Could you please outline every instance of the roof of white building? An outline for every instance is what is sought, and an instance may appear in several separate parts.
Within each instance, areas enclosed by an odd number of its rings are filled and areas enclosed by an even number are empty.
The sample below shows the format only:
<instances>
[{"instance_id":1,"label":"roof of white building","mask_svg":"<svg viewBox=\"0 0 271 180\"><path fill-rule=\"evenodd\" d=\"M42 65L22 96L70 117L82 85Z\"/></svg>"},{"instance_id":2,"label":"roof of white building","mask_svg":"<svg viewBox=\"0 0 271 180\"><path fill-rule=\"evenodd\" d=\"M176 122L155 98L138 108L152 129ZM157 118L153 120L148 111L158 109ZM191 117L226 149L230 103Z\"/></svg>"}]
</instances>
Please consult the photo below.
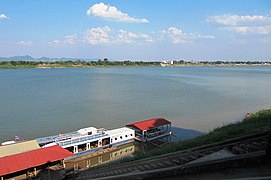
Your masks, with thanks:
<instances>
[{"instance_id":1,"label":"roof of white building","mask_svg":"<svg viewBox=\"0 0 271 180\"><path fill-rule=\"evenodd\" d=\"M97 133L98 129L94 127L86 127L88 128L84 128L77 130L79 131L76 131L82 135L86 135L89 133L87 132L92 132L92 134Z\"/></svg>"},{"instance_id":2,"label":"roof of white building","mask_svg":"<svg viewBox=\"0 0 271 180\"><path fill-rule=\"evenodd\" d=\"M112 129L114 130L109 130L105 131L106 134L111 135L115 135L120 134L125 132L130 133L135 131L131 129L126 127L121 127L123 128Z\"/></svg>"}]
</instances>

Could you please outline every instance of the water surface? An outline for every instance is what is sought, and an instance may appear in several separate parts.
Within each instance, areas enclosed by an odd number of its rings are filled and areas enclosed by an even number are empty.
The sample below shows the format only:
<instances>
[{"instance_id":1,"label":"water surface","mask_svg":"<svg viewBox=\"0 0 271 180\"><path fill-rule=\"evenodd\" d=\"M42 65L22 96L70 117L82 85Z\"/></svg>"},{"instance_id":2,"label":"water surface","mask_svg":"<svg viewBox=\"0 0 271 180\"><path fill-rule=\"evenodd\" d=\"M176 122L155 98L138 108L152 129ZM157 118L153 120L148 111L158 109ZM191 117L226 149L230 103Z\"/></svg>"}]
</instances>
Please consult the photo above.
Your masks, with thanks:
<instances>
[{"instance_id":1,"label":"water surface","mask_svg":"<svg viewBox=\"0 0 271 180\"><path fill-rule=\"evenodd\" d=\"M172 121L174 126L181 128L197 130L204 132L227 123L241 120L246 113L258 110L262 108L269 108L271 103L271 67L170 67L166 68L158 67L134 68L101 68L79 69L20 69L14 70L0 69L0 142L12 139L17 135L27 139L72 131L86 126L104 127L109 129L123 126L129 123L155 117L163 117Z\"/></svg>"}]
</instances>

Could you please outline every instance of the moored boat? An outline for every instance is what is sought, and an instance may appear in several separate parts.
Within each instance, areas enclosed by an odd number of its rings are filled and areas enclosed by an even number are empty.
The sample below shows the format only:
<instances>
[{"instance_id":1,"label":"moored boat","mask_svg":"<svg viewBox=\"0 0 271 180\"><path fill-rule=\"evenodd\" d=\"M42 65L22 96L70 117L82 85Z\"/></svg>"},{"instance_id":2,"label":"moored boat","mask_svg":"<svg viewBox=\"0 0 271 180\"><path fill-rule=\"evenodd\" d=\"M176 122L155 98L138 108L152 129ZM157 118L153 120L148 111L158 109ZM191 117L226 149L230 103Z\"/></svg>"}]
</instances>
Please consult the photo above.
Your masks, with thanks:
<instances>
[{"instance_id":1,"label":"moored boat","mask_svg":"<svg viewBox=\"0 0 271 180\"><path fill-rule=\"evenodd\" d=\"M124 127L109 130L102 128L89 127L80 129L76 131L67 133L61 133L56 135L34 139L41 148L46 148L52 146L58 145L74 154L75 155L65 159L69 159L86 155L103 149L117 146L129 143L135 140L145 143L145 142L149 142L160 138L167 137L171 135L171 122L163 118L155 118L143 121L142 121L127 125ZM8 141L3 143L2 145L7 145L16 143L21 141Z\"/></svg>"},{"instance_id":2,"label":"moored boat","mask_svg":"<svg viewBox=\"0 0 271 180\"><path fill-rule=\"evenodd\" d=\"M65 169L65 163L72 163L88 157L92 157L96 154L100 154L110 152L109 159L113 159L118 156L127 155L134 152L134 147L123 150L114 151L117 149L127 145L135 140L138 140L143 143L148 142L171 135L171 122L163 118L155 118L153 119L147 120L128 125L124 127L108 130L103 128L99 129L94 127L83 128L76 131L62 134L39 138L27 141L16 136L15 137L15 141L9 141L3 142L0 146L0 163L2 167L7 162L9 162L4 170L0 168L0 176L2 179L6 177L24 176L29 177L29 173L35 178L39 176L44 167L48 168L54 168L57 166L59 172ZM15 166L12 162L18 162L18 157L20 157L20 165ZM87 167L91 167L91 162L87 161ZM102 162L108 162L106 160ZM16 161L13 160L15 157Z\"/></svg>"},{"instance_id":3,"label":"moored boat","mask_svg":"<svg viewBox=\"0 0 271 180\"><path fill-rule=\"evenodd\" d=\"M74 132L61 134L53 136L46 137L35 139L41 147L47 147L55 145L58 145L65 149L69 150L69 151L74 153L76 157L81 156L107 148L124 144L134 141L135 135L135 131L129 128L125 127L115 129L111 130L102 129L98 129L94 127L87 127L89 128L84 128ZM68 158L74 158L73 156Z\"/></svg>"}]
</instances>

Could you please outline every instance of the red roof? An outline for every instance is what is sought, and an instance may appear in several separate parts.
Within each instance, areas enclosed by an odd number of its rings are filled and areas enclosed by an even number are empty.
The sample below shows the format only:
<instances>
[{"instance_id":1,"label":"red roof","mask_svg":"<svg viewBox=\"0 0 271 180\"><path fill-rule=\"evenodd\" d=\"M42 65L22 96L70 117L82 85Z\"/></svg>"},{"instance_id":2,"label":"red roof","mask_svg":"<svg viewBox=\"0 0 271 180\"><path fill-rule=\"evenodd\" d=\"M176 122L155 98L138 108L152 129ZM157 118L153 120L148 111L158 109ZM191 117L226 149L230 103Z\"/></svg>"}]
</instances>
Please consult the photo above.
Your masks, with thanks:
<instances>
[{"instance_id":1,"label":"red roof","mask_svg":"<svg viewBox=\"0 0 271 180\"><path fill-rule=\"evenodd\" d=\"M73 155L75 155L74 154L65 149L64 149L58 145L57 145L49 147L43 148L42 148L22 153L9 156L7 156L0 158L0 176L6 175L9 174L30 168L36 167L47 163L57 161Z\"/></svg>"},{"instance_id":2,"label":"red roof","mask_svg":"<svg viewBox=\"0 0 271 180\"><path fill-rule=\"evenodd\" d=\"M143 121L142 121L127 125L127 127L130 127L142 130L142 131L144 130L148 130L152 128L168 124L171 124L171 122L163 118L154 118L152 119L147 120Z\"/></svg>"}]
</instances>

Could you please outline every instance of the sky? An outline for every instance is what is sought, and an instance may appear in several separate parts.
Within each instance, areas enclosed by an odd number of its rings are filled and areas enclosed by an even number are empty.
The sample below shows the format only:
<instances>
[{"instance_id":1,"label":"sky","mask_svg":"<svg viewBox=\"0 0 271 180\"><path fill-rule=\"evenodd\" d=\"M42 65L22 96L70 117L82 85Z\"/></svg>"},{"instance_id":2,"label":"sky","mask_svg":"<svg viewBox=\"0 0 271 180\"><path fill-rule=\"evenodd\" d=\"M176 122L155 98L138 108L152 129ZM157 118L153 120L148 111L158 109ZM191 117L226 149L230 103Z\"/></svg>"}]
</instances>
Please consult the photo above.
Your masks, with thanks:
<instances>
[{"instance_id":1,"label":"sky","mask_svg":"<svg viewBox=\"0 0 271 180\"><path fill-rule=\"evenodd\" d=\"M238 60L258 60L271 61L271 0L229 0L225 1L209 0L112 0L99 1L95 0L0 0L0 56L7 57L21 55L29 55L36 58L41 57L101 58L107 58L111 60L141 60L145 61L162 60L208 60L212 61L219 60L231 61Z\"/></svg>"}]
</instances>

